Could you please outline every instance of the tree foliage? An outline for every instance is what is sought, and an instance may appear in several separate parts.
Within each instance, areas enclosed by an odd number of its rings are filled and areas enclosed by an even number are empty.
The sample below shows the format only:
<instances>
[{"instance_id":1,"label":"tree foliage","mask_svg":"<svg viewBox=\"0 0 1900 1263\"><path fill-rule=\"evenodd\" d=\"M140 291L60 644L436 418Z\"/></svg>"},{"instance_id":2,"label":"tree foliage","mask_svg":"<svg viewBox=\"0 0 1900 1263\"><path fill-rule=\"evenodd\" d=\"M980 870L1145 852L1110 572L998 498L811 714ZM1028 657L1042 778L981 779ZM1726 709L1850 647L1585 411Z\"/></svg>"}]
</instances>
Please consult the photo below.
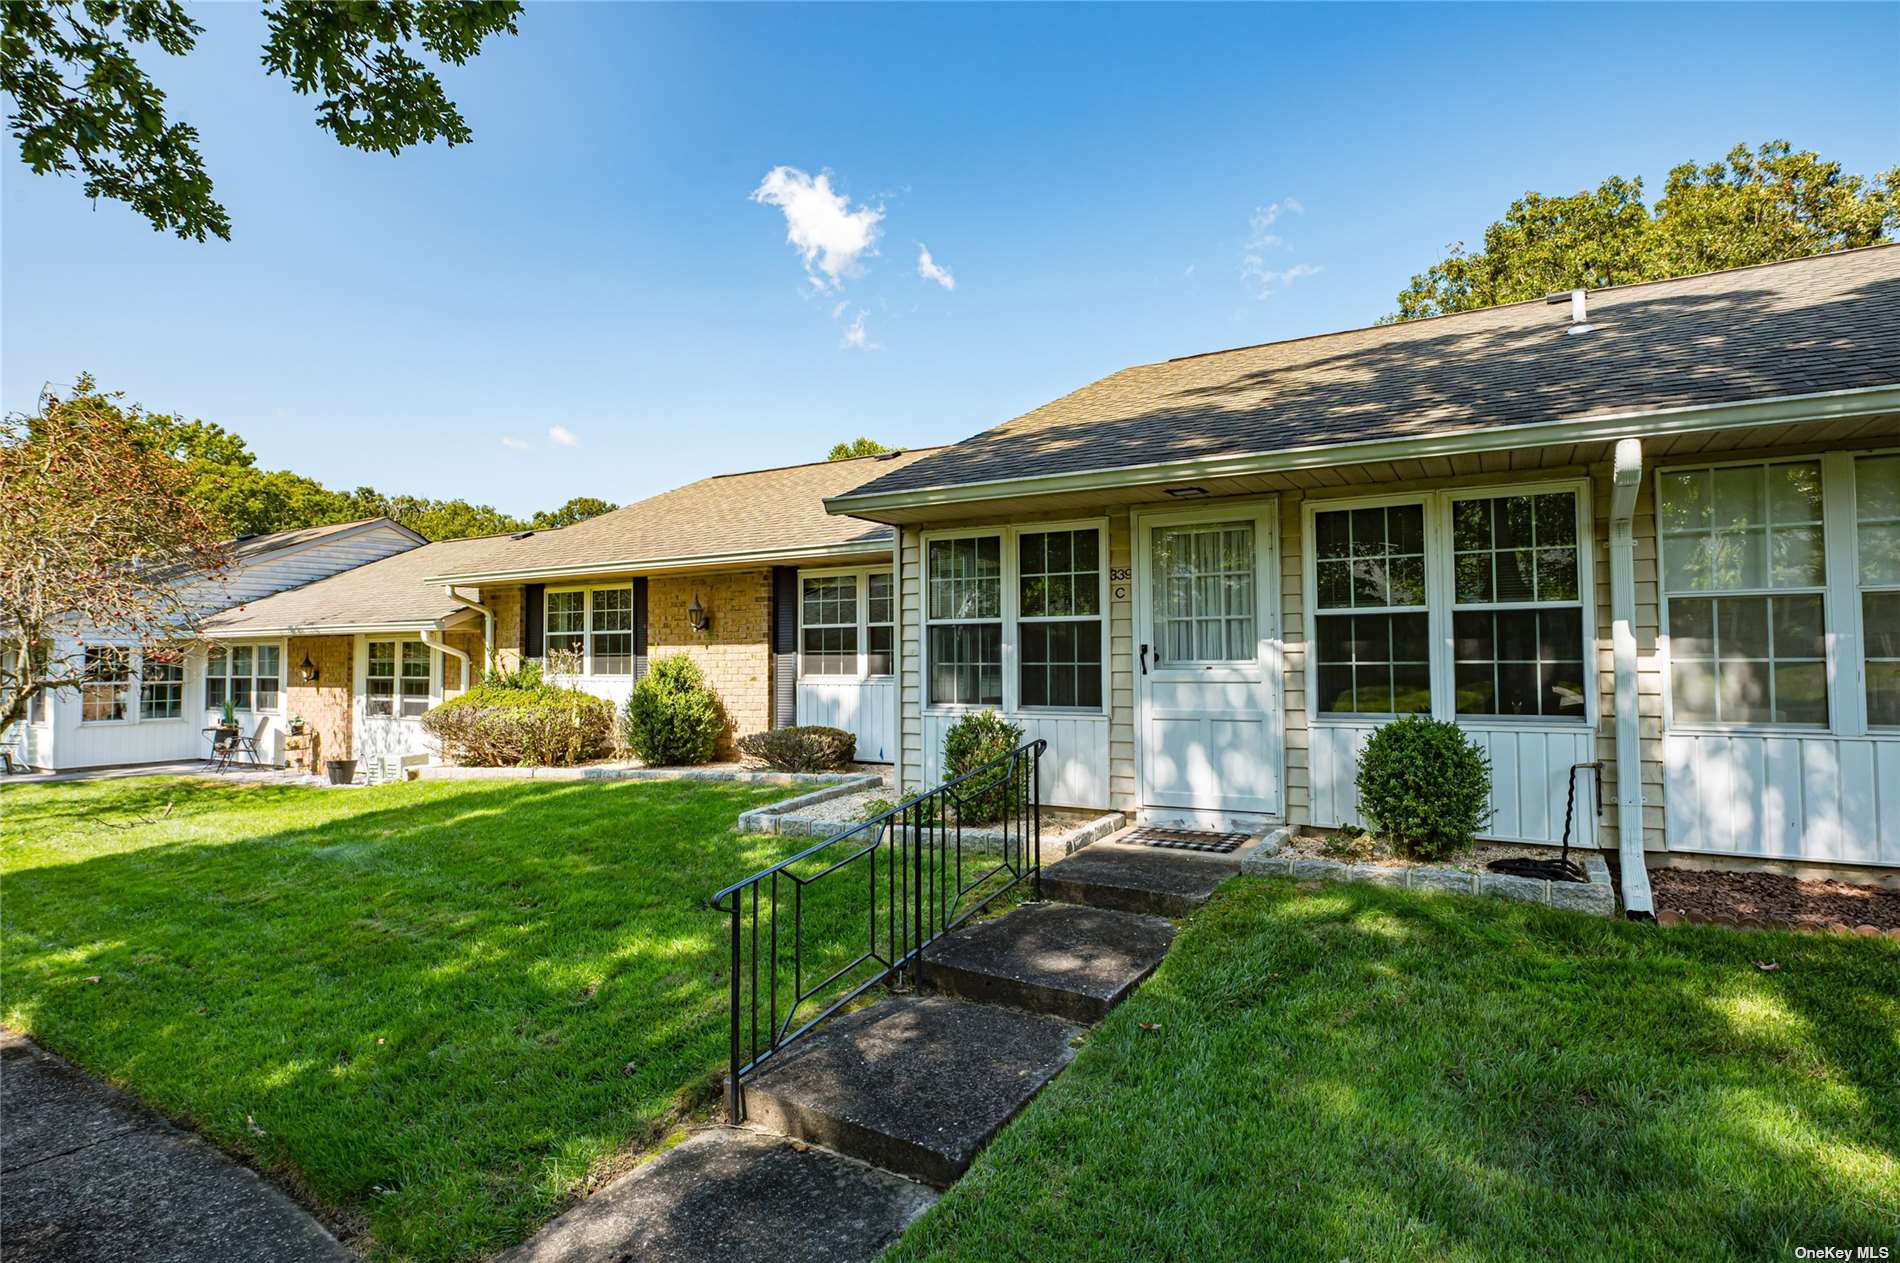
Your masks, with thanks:
<instances>
[{"instance_id":1,"label":"tree foliage","mask_svg":"<svg viewBox=\"0 0 1900 1263\"><path fill-rule=\"evenodd\" d=\"M191 636L201 611L192 604L193 581L210 581L229 564L220 524L192 499L190 468L155 444L139 410L95 391L91 379L82 379L70 400L48 392L37 415L0 418L0 596L0 633L7 651L0 655L0 731L21 719L35 695L80 687L87 677L83 651L63 648L58 633L103 627L132 642L172 645Z\"/></svg>"},{"instance_id":2,"label":"tree foliage","mask_svg":"<svg viewBox=\"0 0 1900 1263\"><path fill-rule=\"evenodd\" d=\"M527 525L534 530L552 529L573 525L613 510L616 506L597 497L579 496L572 498L556 510L536 512Z\"/></svg>"},{"instance_id":3,"label":"tree foliage","mask_svg":"<svg viewBox=\"0 0 1900 1263\"><path fill-rule=\"evenodd\" d=\"M1611 176L1594 190L1561 197L1530 192L1512 203L1505 217L1485 230L1483 251L1467 253L1461 243L1398 294L1398 321L1536 298L1577 287L1597 288L1777 261L1877 243L1900 228L1900 166L1884 171L1871 183L1810 151L1794 151L1788 141L1775 140L1753 152L1738 144L1724 160L1706 165L1687 162L1670 170L1663 195L1652 210L1644 204L1642 180Z\"/></svg>"},{"instance_id":4,"label":"tree foliage","mask_svg":"<svg viewBox=\"0 0 1900 1263\"><path fill-rule=\"evenodd\" d=\"M860 436L852 440L837 443L830 449L827 460L836 461L861 457L882 455L896 450L866 436Z\"/></svg>"},{"instance_id":5,"label":"tree foliage","mask_svg":"<svg viewBox=\"0 0 1900 1263\"><path fill-rule=\"evenodd\" d=\"M152 49L175 58L191 53L202 30L178 0L20 0L6 4L0 51L0 85L15 105L8 124L20 143L22 160L37 174L83 174L85 196L123 201L158 230L197 240L230 237L230 221L202 161L196 128L167 118L165 97L139 63ZM267 74L285 77L299 94L318 97L317 122L344 146L389 154L440 138L452 146L472 140L472 132L431 68L411 52L418 49L444 64L462 65L478 54L489 36L517 32L518 0L378 0L368 3L329 3L322 0L266 0L269 34L261 60Z\"/></svg>"}]
</instances>

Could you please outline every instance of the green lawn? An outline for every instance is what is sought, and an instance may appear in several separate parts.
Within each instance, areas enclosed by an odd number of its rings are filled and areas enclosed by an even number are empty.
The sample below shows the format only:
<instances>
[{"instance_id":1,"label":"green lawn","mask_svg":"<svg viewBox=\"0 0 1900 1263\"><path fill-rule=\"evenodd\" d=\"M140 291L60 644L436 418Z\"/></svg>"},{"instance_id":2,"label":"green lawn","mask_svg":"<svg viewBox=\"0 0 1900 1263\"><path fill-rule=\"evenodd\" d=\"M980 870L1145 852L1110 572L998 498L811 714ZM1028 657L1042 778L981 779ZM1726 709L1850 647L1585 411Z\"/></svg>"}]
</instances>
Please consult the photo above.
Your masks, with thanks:
<instances>
[{"instance_id":1,"label":"green lawn","mask_svg":"<svg viewBox=\"0 0 1900 1263\"><path fill-rule=\"evenodd\" d=\"M1339 885L1301 889L1286 881L1238 880L1190 923L1159 972L1095 1034L1076 1060L888 1257L896 1263L927 1259L992 1260L1791 1259L1794 1246L1900 1245L1900 943L1859 938L1643 927L1485 900Z\"/></svg>"},{"instance_id":2,"label":"green lawn","mask_svg":"<svg viewBox=\"0 0 1900 1263\"><path fill-rule=\"evenodd\" d=\"M577 1193L661 1139L682 1111L713 1106L727 1040L727 919L705 907L712 890L789 854L808 839L739 838L728 831L738 811L790 793L784 788L685 783L433 782L344 791L148 778L0 789L0 938L4 1020L272 1172L379 1258L475 1257L517 1241ZM860 948L862 912L818 903L805 909L811 971Z\"/></svg>"}]
</instances>

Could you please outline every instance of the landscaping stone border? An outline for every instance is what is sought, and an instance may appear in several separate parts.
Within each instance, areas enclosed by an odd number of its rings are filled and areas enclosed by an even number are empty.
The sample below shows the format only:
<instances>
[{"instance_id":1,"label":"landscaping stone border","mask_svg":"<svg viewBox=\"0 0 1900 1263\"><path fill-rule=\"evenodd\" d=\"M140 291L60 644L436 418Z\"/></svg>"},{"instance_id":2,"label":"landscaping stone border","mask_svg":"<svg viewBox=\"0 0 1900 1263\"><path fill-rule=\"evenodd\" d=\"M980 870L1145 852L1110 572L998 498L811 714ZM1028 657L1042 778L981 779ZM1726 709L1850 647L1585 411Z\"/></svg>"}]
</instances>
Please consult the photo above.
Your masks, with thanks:
<instances>
[{"instance_id":1,"label":"landscaping stone border","mask_svg":"<svg viewBox=\"0 0 1900 1263\"><path fill-rule=\"evenodd\" d=\"M1839 921L1824 925L1767 917L1736 917L1664 910L1656 914L1657 925L1671 927L1686 924L1748 930L1771 930L1805 933L1826 933L1900 939L1900 928L1883 929L1870 924L1851 925Z\"/></svg>"},{"instance_id":2,"label":"landscaping stone border","mask_svg":"<svg viewBox=\"0 0 1900 1263\"><path fill-rule=\"evenodd\" d=\"M1607 864L1600 857L1586 854L1578 857L1590 879L1587 883L1561 882L1484 871L1474 872L1451 868L1407 865L1374 865L1278 853L1289 835L1286 830L1275 830L1263 845L1243 860L1243 873L1338 881L1354 881L1411 889L1422 889L1505 898L1607 917L1615 915L1616 899Z\"/></svg>"},{"instance_id":3,"label":"landscaping stone border","mask_svg":"<svg viewBox=\"0 0 1900 1263\"><path fill-rule=\"evenodd\" d=\"M653 781L674 780L780 785L816 784L843 778L854 783L850 792L879 783L876 774L822 773L803 773L725 768L653 768L624 765L595 765L572 767L526 767L508 768L432 765L417 769L417 780L505 780L528 779L571 781L649 780Z\"/></svg>"},{"instance_id":4,"label":"landscaping stone border","mask_svg":"<svg viewBox=\"0 0 1900 1263\"><path fill-rule=\"evenodd\" d=\"M845 832L857 822L819 817L802 817L791 813L796 807L842 795L826 793L821 797L809 795L759 809L740 818L739 831L776 833L819 838ZM1111 812L1099 816L1052 843L1045 838L1044 852L1047 859L1052 845L1059 853L1056 858L1068 856L1093 842L1109 836L1125 827L1123 813ZM974 826L963 829L962 840L967 847L987 851L1000 851L1005 839L1004 833L998 829ZM745 825L749 817L762 815L767 812L779 813L766 827L753 828Z\"/></svg>"}]
</instances>

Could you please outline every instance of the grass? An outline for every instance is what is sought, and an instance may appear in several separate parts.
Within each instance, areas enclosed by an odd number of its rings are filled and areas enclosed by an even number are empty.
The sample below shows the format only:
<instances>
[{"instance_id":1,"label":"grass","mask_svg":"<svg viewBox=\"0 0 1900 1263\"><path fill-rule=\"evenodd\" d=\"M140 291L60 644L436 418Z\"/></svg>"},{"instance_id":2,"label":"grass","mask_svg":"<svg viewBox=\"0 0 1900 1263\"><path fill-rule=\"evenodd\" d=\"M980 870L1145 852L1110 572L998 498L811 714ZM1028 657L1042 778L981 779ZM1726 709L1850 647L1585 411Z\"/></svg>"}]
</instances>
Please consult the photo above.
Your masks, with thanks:
<instances>
[{"instance_id":1,"label":"grass","mask_svg":"<svg viewBox=\"0 0 1900 1263\"><path fill-rule=\"evenodd\" d=\"M1233 883L1187 927L1160 970L888 1257L892 1261L1302 1259L1789 1259L1796 1246L1900 1246L1900 943L1859 938L1643 927L1489 900L1249 879Z\"/></svg>"},{"instance_id":2,"label":"grass","mask_svg":"<svg viewBox=\"0 0 1900 1263\"><path fill-rule=\"evenodd\" d=\"M712 890L786 856L810 839L739 838L728 831L739 811L788 794L784 788L686 783L425 782L349 791L147 778L0 789L0 948L4 948L4 1020L275 1175L375 1258L475 1258L511 1243L664 1137L683 1112L712 1106L726 1053L728 920L705 905ZM859 951L864 915L849 900L812 899L804 913L811 971Z\"/></svg>"}]
</instances>

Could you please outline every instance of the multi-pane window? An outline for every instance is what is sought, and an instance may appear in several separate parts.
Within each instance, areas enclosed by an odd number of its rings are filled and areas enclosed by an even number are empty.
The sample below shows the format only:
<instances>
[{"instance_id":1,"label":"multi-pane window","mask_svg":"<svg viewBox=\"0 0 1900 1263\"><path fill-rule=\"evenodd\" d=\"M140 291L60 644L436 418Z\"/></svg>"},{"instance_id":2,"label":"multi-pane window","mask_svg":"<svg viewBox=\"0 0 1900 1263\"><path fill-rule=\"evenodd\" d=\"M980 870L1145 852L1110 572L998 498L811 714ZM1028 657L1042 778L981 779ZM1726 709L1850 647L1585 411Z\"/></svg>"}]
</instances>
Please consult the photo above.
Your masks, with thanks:
<instances>
[{"instance_id":1,"label":"multi-pane window","mask_svg":"<svg viewBox=\"0 0 1900 1263\"><path fill-rule=\"evenodd\" d=\"M1103 640L1101 594L1100 533L1096 527L1020 533L1017 538L1018 574L1019 705L1028 706L1099 708L1102 703Z\"/></svg>"},{"instance_id":2,"label":"multi-pane window","mask_svg":"<svg viewBox=\"0 0 1900 1263\"><path fill-rule=\"evenodd\" d=\"M430 647L417 641L369 641L367 651L365 713L372 717L419 717L429 708L431 677Z\"/></svg>"},{"instance_id":3,"label":"multi-pane window","mask_svg":"<svg viewBox=\"0 0 1900 1263\"><path fill-rule=\"evenodd\" d=\"M929 703L936 705L1001 705L1003 697L1002 640L1002 540L998 535L930 540L926 548L927 648L929 663Z\"/></svg>"},{"instance_id":4,"label":"multi-pane window","mask_svg":"<svg viewBox=\"0 0 1900 1263\"><path fill-rule=\"evenodd\" d=\"M591 673L598 675L613 674L631 674L633 669L633 593L631 587L594 590L591 594L590 629Z\"/></svg>"},{"instance_id":5,"label":"multi-pane window","mask_svg":"<svg viewBox=\"0 0 1900 1263\"><path fill-rule=\"evenodd\" d=\"M872 676L891 675L894 671L894 644L895 598L892 572L872 572L867 577L866 633L867 639L867 673Z\"/></svg>"},{"instance_id":6,"label":"multi-pane window","mask_svg":"<svg viewBox=\"0 0 1900 1263\"><path fill-rule=\"evenodd\" d=\"M278 645L215 645L207 652L206 709L218 709L228 702L236 711L266 711L278 709L281 688L281 653Z\"/></svg>"},{"instance_id":7,"label":"multi-pane window","mask_svg":"<svg viewBox=\"0 0 1900 1263\"><path fill-rule=\"evenodd\" d=\"M1586 718L1586 666L1577 493L1565 491L1452 500L1454 681L1457 712L1464 715Z\"/></svg>"},{"instance_id":8,"label":"multi-pane window","mask_svg":"<svg viewBox=\"0 0 1900 1263\"><path fill-rule=\"evenodd\" d=\"M1158 528L1151 535L1153 609L1156 662L1176 663L1254 661L1258 653L1255 624L1255 547L1253 523L1233 522Z\"/></svg>"},{"instance_id":9,"label":"multi-pane window","mask_svg":"<svg viewBox=\"0 0 1900 1263\"><path fill-rule=\"evenodd\" d=\"M1427 613L1424 506L1416 503L1322 512L1314 516L1316 707L1320 714L1395 714L1428 712L1431 707L1429 617Z\"/></svg>"},{"instance_id":10,"label":"multi-pane window","mask_svg":"<svg viewBox=\"0 0 1900 1263\"><path fill-rule=\"evenodd\" d=\"M1777 723L1825 725L1828 721L1825 654L1825 563L1822 524L1822 473L1818 460L1667 471L1660 478L1659 518L1670 651L1672 712L1677 723Z\"/></svg>"},{"instance_id":11,"label":"multi-pane window","mask_svg":"<svg viewBox=\"0 0 1900 1263\"><path fill-rule=\"evenodd\" d=\"M89 645L84 648L84 682L81 687L82 703L82 722L105 722L125 720L128 716L131 668L129 651L121 646Z\"/></svg>"},{"instance_id":12,"label":"multi-pane window","mask_svg":"<svg viewBox=\"0 0 1900 1263\"><path fill-rule=\"evenodd\" d=\"M813 676L856 676L858 672L858 592L857 575L806 576L801 584L802 673Z\"/></svg>"},{"instance_id":13,"label":"multi-pane window","mask_svg":"<svg viewBox=\"0 0 1900 1263\"><path fill-rule=\"evenodd\" d=\"M141 719L173 719L183 715L184 661L182 650L168 646L147 646L142 653L140 668L140 696L139 711Z\"/></svg>"},{"instance_id":14,"label":"multi-pane window","mask_svg":"<svg viewBox=\"0 0 1900 1263\"><path fill-rule=\"evenodd\" d=\"M1865 668L1865 687L1868 725L1883 728L1900 727L1900 454L1863 457L1855 465L1857 552L1857 582L1860 592Z\"/></svg>"},{"instance_id":15,"label":"multi-pane window","mask_svg":"<svg viewBox=\"0 0 1900 1263\"><path fill-rule=\"evenodd\" d=\"M558 674L577 674L585 671L587 615L585 590L551 591L545 594L544 654L548 671Z\"/></svg>"}]
</instances>

